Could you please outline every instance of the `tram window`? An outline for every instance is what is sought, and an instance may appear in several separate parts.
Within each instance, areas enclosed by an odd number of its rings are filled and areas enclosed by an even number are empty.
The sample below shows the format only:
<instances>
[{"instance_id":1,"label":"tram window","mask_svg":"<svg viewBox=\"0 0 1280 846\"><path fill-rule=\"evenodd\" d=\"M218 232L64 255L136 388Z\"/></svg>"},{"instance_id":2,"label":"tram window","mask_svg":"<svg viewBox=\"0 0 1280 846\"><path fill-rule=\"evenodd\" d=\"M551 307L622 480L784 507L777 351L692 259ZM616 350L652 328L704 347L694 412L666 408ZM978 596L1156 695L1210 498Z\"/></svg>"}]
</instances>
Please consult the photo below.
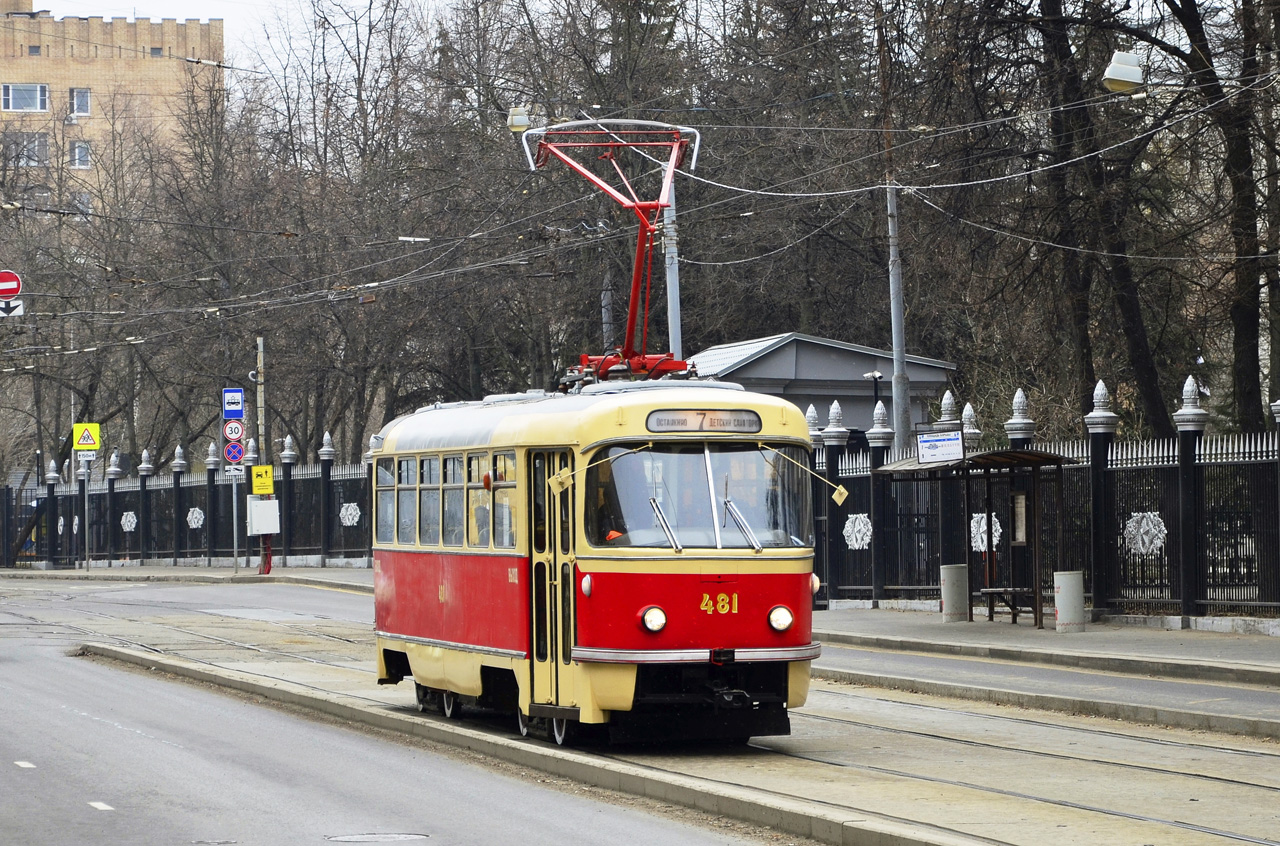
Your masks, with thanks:
<instances>
[{"instance_id":1,"label":"tram window","mask_svg":"<svg viewBox=\"0 0 1280 846\"><path fill-rule=\"evenodd\" d=\"M547 485L546 464L545 454L538 453L533 456L532 464L531 503L534 552L543 553L547 550L546 504Z\"/></svg>"},{"instance_id":2,"label":"tram window","mask_svg":"<svg viewBox=\"0 0 1280 846\"><path fill-rule=\"evenodd\" d=\"M436 545L440 543L440 490L432 488L424 488L419 491L419 543L423 545Z\"/></svg>"},{"instance_id":3,"label":"tram window","mask_svg":"<svg viewBox=\"0 0 1280 846\"><path fill-rule=\"evenodd\" d=\"M813 545L809 481L803 468L808 457L804 448L792 446L772 447L753 444L725 444L629 446L624 444L608 447L591 458L582 488L585 500L584 533L593 546L664 547L672 545L672 535L683 547L748 548L757 545L764 547L804 547ZM663 528L655 511L654 503L668 525Z\"/></svg>"},{"instance_id":4,"label":"tram window","mask_svg":"<svg viewBox=\"0 0 1280 846\"><path fill-rule=\"evenodd\" d=\"M493 543L496 548L515 548L516 466L514 453L497 453L493 458L492 484L493 518Z\"/></svg>"},{"instance_id":5,"label":"tram window","mask_svg":"<svg viewBox=\"0 0 1280 846\"><path fill-rule=\"evenodd\" d=\"M444 487L442 491L443 506L442 533L442 543L446 546L462 546L465 533L464 529L466 512L465 507L465 492L463 486L463 461L461 456L444 458L442 469L442 480Z\"/></svg>"},{"instance_id":6,"label":"tram window","mask_svg":"<svg viewBox=\"0 0 1280 846\"><path fill-rule=\"evenodd\" d=\"M413 544L415 540L417 513L417 490L413 488L402 488L397 491L397 542L403 544Z\"/></svg>"},{"instance_id":7,"label":"tram window","mask_svg":"<svg viewBox=\"0 0 1280 846\"><path fill-rule=\"evenodd\" d=\"M440 543L440 513L441 499L439 487L440 481L440 459L434 456L422 458L420 464L420 481L419 498L418 539L420 544L433 546Z\"/></svg>"},{"instance_id":8,"label":"tram window","mask_svg":"<svg viewBox=\"0 0 1280 846\"><path fill-rule=\"evenodd\" d=\"M417 471L418 461L414 458L407 458L398 460L397 473L397 484L404 486L417 484Z\"/></svg>"},{"instance_id":9,"label":"tram window","mask_svg":"<svg viewBox=\"0 0 1280 846\"><path fill-rule=\"evenodd\" d=\"M380 543L391 543L394 537L395 515L395 491L391 489L377 490L376 527L376 540Z\"/></svg>"},{"instance_id":10,"label":"tram window","mask_svg":"<svg viewBox=\"0 0 1280 846\"><path fill-rule=\"evenodd\" d=\"M534 625L535 655L537 661L546 661L548 656L548 647L546 566L545 562L538 561L534 569Z\"/></svg>"},{"instance_id":11,"label":"tram window","mask_svg":"<svg viewBox=\"0 0 1280 846\"><path fill-rule=\"evenodd\" d=\"M560 551L566 554L571 551L571 536L572 530L571 517L573 509L573 487L569 486L559 494L560 512L559 527ZM560 462L560 469L570 468L570 462L567 455L561 455Z\"/></svg>"},{"instance_id":12,"label":"tram window","mask_svg":"<svg viewBox=\"0 0 1280 846\"><path fill-rule=\"evenodd\" d=\"M392 543L395 537L395 490L391 487L395 484L394 460L389 457L377 459L375 476L378 489L376 496L375 540L380 543Z\"/></svg>"},{"instance_id":13,"label":"tram window","mask_svg":"<svg viewBox=\"0 0 1280 846\"><path fill-rule=\"evenodd\" d=\"M490 488L492 484L488 454L468 454L467 459L467 514L467 542L469 546L487 548L490 543L491 530Z\"/></svg>"},{"instance_id":14,"label":"tram window","mask_svg":"<svg viewBox=\"0 0 1280 846\"><path fill-rule=\"evenodd\" d=\"M560 591L561 599L561 618L562 630L560 639L561 643L562 662L565 666L571 664L574 629L573 625L572 606L574 592L572 588L573 582L573 576L570 563L562 563L561 584L571 587Z\"/></svg>"}]
</instances>

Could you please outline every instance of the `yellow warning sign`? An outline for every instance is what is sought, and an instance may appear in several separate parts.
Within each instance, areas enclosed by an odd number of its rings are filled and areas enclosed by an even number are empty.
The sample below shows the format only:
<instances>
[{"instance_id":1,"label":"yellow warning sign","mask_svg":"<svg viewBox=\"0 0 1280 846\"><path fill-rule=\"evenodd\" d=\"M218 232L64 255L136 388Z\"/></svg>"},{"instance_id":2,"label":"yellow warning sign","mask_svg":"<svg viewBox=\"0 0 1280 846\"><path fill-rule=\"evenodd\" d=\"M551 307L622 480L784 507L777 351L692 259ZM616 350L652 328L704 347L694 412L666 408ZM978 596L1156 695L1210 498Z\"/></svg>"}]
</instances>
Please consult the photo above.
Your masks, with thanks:
<instances>
[{"instance_id":1,"label":"yellow warning sign","mask_svg":"<svg viewBox=\"0 0 1280 846\"><path fill-rule=\"evenodd\" d=\"M274 495L274 465L253 465L251 469L251 491L253 495Z\"/></svg>"},{"instance_id":2,"label":"yellow warning sign","mask_svg":"<svg viewBox=\"0 0 1280 846\"><path fill-rule=\"evenodd\" d=\"M75 423L73 427L73 444L75 450L84 451L95 451L99 449L101 444L100 429L100 423Z\"/></svg>"}]
</instances>

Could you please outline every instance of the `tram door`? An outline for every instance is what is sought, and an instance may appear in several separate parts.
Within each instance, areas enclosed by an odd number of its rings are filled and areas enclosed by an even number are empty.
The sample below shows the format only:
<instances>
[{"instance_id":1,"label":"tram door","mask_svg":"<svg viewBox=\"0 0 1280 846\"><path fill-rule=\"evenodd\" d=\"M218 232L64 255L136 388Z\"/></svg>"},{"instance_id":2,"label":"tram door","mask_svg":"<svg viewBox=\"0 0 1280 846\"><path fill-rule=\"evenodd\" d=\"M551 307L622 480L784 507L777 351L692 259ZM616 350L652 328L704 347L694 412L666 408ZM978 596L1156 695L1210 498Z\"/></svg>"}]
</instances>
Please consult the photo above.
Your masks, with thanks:
<instances>
[{"instance_id":1,"label":"tram door","mask_svg":"<svg viewBox=\"0 0 1280 846\"><path fill-rule=\"evenodd\" d=\"M574 485L560 486L553 477L563 470L573 473L572 455L563 449L530 452L532 497L531 508L532 620L533 672L531 701L536 704L569 706L575 699L572 687L571 658L575 630L574 613Z\"/></svg>"}]
</instances>

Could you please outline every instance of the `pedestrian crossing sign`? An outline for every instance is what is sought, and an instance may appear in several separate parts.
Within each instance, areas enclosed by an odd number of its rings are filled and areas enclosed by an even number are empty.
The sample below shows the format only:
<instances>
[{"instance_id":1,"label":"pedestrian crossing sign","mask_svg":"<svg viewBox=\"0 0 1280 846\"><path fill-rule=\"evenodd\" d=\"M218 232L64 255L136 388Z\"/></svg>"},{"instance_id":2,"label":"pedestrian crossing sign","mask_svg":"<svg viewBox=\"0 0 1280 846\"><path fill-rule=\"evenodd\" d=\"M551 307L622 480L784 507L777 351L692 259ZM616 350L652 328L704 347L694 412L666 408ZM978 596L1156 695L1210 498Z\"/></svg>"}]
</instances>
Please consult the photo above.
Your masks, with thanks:
<instances>
[{"instance_id":1,"label":"pedestrian crossing sign","mask_svg":"<svg viewBox=\"0 0 1280 846\"><path fill-rule=\"evenodd\" d=\"M95 451L99 449L101 444L100 429L100 423L75 423L73 427L73 446L76 451Z\"/></svg>"}]
</instances>

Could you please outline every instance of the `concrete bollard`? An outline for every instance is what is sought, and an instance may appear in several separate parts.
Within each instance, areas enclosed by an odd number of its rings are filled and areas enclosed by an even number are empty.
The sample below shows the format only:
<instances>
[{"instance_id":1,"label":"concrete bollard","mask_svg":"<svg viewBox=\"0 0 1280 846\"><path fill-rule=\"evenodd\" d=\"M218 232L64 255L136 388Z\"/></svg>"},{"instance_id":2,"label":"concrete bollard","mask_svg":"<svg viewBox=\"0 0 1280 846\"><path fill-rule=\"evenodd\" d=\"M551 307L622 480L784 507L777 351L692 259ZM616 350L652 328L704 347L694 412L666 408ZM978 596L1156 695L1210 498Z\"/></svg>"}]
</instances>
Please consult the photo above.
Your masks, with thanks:
<instances>
[{"instance_id":1,"label":"concrete bollard","mask_svg":"<svg viewBox=\"0 0 1280 846\"><path fill-rule=\"evenodd\" d=\"M965 564L940 566L941 574L942 610L944 623L969 621L969 611L968 569Z\"/></svg>"},{"instance_id":2,"label":"concrete bollard","mask_svg":"<svg viewBox=\"0 0 1280 846\"><path fill-rule=\"evenodd\" d=\"M1064 633L1084 632L1085 627L1083 571L1062 571L1054 573L1055 614L1057 632Z\"/></svg>"}]
</instances>

